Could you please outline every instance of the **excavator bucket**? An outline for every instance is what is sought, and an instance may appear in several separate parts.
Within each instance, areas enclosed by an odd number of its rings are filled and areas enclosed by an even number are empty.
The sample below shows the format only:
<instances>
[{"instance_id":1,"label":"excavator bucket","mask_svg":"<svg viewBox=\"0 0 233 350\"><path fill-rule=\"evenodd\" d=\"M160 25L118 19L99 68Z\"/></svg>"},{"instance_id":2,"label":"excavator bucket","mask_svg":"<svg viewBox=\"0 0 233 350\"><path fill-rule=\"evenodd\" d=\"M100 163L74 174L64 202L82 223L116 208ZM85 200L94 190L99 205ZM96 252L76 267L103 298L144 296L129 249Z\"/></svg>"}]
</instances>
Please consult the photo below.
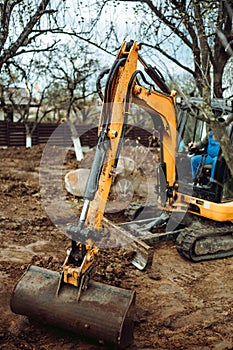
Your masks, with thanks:
<instances>
[{"instance_id":1,"label":"excavator bucket","mask_svg":"<svg viewBox=\"0 0 233 350\"><path fill-rule=\"evenodd\" d=\"M96 340L101 343L115 345L116 348L124 348L130 345L133 341L133 322L135 299L135 292L130 291L96 282L90 280L87 290L82 293L80 298L77 302L77 288L68 284L63 285L58 296L56 293L60 277L60 273L31 265L15 286L11 299L11 308L14 313L24 315L42 322L72 331L83 337Z\"/></svg>"}]
</instances>

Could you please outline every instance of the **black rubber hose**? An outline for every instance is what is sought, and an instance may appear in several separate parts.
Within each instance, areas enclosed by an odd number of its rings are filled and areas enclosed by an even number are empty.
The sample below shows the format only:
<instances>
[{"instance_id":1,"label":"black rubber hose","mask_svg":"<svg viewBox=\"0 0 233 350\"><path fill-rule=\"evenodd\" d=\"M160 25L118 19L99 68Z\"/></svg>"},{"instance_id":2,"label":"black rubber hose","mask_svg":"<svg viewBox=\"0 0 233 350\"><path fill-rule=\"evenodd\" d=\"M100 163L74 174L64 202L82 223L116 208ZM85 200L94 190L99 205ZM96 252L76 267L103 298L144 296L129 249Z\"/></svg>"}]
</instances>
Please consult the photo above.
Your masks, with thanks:
<instances>
[{"instance_id":1,"label":"black rubber hose","mask_svg":"<svg viewBox=\"0 0 233 350\"><path fill-rule=\"evenodd\" d=\"M103 70L98 76L96 82L96 89L99 96L102 102L104 100L104 96L102 92L101 81L105 75L109 73L110 72L110 68L107 68Z\"/></svg>"},{"instance_id":2,"label":"black rubber hose","mask_svg":"<svg viewBox=\"0 0 233 350\"><path fill-rule=\"evenodd\" d=\"M104 124L108 125L110 121L109 119L110 117L110 106L112 101L111 100L111 89L113 82L115 76L120 66L122 66L125 64L126 58L122 58L120 59L115 61L113 66L111 70L110 71L106 87L105 92L104 101L106 109L105 111L104 109L104 115L105 117L103 123Z\"/></svg>"}]
</instances>

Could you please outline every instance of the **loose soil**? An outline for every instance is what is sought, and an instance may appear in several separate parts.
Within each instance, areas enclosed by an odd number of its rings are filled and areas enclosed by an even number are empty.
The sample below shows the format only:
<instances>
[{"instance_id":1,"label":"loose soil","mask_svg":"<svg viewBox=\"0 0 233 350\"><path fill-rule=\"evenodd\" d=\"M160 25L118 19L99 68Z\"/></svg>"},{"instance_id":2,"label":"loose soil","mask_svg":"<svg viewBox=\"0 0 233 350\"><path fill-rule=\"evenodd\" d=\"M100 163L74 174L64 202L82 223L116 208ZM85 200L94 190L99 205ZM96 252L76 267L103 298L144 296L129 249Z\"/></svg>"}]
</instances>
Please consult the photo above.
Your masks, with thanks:
<instances>
[{"instance_id":1,"label":"loose soil","mask_svg":"<svg viewBox=\"0 0 233 350\"><path fill-rule=\"evenodd\" d=\"M167 242L155 245L152 267L145 271L139 271L127 261L126 256L119 248L107 249L101 248L99 262L94 277L98 281L136 291L136 307L133 349L182 349L203 350L212 349L221 350L233 348L233 302L233 258L225 259L194 264L181 258L177 252L173 242ZM0 263L1 267L0 280L0 349L5 350L27 349L34 350L72 350L76 349L85 350L97 350L107 348L102 345L84 340L78 336L50 326L42 325L25 317L12 313L9 306L11 294L14 286L29 264L32 264L59 271L64 260L69 240L53 223L46 212L42 201L39 180L40 161L43 150L43 146L37 146L30 149L20 148L0 149L1 166L0 173L0 185L1 193L0 202L1 240ZM76 164L74 153L70 150L64 163L64 171L75 168ZM82 201L66 193L65 198L78 214L82 205ZM61 211L57 207L57 214L62 215Z\"/></svg>"}]
</instances>

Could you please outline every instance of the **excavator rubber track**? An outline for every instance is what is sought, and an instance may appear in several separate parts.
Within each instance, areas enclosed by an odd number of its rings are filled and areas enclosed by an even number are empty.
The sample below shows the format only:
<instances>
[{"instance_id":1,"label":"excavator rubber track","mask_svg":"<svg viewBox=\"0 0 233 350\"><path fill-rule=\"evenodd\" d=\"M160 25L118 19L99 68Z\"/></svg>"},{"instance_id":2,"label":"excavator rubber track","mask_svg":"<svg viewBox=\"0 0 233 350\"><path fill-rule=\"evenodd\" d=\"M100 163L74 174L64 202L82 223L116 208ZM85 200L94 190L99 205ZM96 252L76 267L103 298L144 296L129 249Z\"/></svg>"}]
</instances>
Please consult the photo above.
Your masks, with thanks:
<instances>
[{"instance_id":1,"label":"excavator rubber track","mask_svg":"<svg viewBox=\"0 0 233 350\"><path fill-rule=\"evenodd\" d=\"M225 258L233 256L233 225L231 226L227 225L226 227L220 228L219 227L202 229L198 228L188 228L181 231L178 236L176 240L176 246L177 250L181 256L191 261L196 262Z\"/></svg>"}]
</instances>

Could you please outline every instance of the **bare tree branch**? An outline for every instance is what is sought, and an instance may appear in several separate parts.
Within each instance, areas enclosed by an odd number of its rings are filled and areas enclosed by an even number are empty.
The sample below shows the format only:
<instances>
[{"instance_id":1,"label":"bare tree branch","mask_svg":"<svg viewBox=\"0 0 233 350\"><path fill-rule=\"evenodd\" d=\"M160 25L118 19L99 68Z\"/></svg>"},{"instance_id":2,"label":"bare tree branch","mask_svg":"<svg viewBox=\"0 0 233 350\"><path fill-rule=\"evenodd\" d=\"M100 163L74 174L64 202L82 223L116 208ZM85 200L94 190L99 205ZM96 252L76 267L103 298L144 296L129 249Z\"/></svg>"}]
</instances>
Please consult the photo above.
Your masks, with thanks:
<instances>
[{"instance_id":1,"label":"bare tree branch","mask_svg":"<svg viewBox=\"0 0 233 350\"><path fill-rule=\"evenodd\" d=\"M112 56L115 56L114 53L113 53L105 48L102 47L100 43L99 45L98 43L93 41L89 38L86 38L83 36L74 32L68 31L52 30L51 32L56 34L60 34L69 35L67 36L75 37L85 42L86 42L95 47L106 53L107 53Z\"/></svg>"},{"instance_id":2,"label":"bare tree branch","mask_svg":"<svg viewBox=\"0 0 233 350\"><path fill-rule=\"evenodd\" d=\"M18 56L25 53L32 53L32 52L36 53L43 52L54 51L56 48L56 46L58 42L55 42L49 46L42 48L38 49L34 48L30 49L22 49L22 50L15 53L14 57Z\"/></svg>"},{"instance_id":3,"label":"bare tree branch","mask_svg":"<svg viewBox=\"0 0 233 350\"><path fill-rule=\"evenodd\" d=\"M145 42L142 42L141 44L148 47L155 49L161 53L170 60L175 63L180 67L185 70L189 73L195 76L195 72L189 67L188 67L184 65L174 57L170 55L160 47L157 45L152 45Z\"/></svg>"},{"instance_id":4,"label":"bare tree branch","mask_svg":"<svg viewBox=\"0 0 233 350\"><path fill-rule=\"evenodd\" d=\"M30 18L28 22L21 32L18 37L13 44L11 44L8 48L4 50L0 57L0 70L4 63L11 58L15 56L20 47L23 46L33 29L35 25L39 22L41 17L46 14L50 14L57 10L46 10L47 7L51 0L41 0L41 1L37 8L35 12ZM3 30L1 33L1 43L6 42L9 30L9 23L11 14L15 5L21 3L21 1L7 1L5 7L0 9L2 10L1 16L1 20L4 25ZM5 12L6 17L3 21L2 17ZM23 52L25 51L20 51Z\"/></svg>"},{"instance_id":5,"label":"bare tree branch","mask_svg":"<svg viewBox=\"0 0 233 350\"><path fill-rule=\"evenodd\" d=\"M226 127L227 126L230 125L233 121L233 114L231 114L227 119L225 122Z\"/></svg>"}]
</instances>

